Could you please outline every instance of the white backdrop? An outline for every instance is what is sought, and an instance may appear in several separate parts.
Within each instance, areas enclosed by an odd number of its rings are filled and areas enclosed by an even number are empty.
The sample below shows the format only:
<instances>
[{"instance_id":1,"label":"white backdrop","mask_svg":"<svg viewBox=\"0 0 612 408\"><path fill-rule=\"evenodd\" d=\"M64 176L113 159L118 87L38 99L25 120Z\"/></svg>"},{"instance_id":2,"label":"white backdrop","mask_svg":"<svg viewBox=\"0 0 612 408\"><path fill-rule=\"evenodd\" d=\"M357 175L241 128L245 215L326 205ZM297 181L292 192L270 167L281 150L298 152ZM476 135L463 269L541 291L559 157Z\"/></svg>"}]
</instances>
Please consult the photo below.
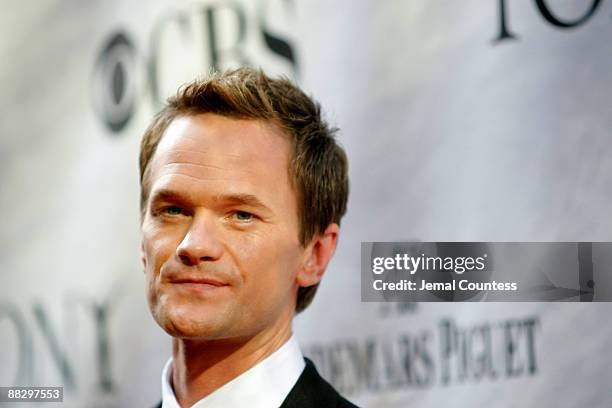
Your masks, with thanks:
<instances>
[{"instance_id":1,"label":"white backdrop","mask_svg":"<svg viewBox=\"0 0 612 408\"><path fill-rule=\"evenodd\" d=\"M316 361L320 371L353 401L365 407L518 406L559 407L609 407L612 402L609 380L611 372L609 304L381 304L360 302L360 241L612 241L612 160L612 116L611 1L350 1L151 1L147 2L42 0L37 2L4 2L0 20L0 385L65 385L66 407L149 407L160 399L159 373L170 352L169 339L152 321L146 306L139 248L137 153L140 136L161 101L180 84L216 66L222 68L247 63L292 76L321 102L329 120L341 128L340 139L350 159L351 195L338 250L312 307L296 319L295 328L304 351Z\"/></svg>"}]
</instances>

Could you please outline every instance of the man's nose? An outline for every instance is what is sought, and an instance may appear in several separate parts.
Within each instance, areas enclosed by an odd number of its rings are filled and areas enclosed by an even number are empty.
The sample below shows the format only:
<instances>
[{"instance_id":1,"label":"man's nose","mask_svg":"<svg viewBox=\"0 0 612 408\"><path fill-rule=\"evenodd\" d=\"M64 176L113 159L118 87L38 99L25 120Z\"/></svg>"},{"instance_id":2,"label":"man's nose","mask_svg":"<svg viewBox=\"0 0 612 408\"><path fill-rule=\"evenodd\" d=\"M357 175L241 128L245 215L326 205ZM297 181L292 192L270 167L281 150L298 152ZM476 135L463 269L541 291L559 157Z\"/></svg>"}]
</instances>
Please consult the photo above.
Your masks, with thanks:
<instances>
[{"instance_id":1,"label":"man's nose","mask_svg":"<svg viewBox=\"0 0 612 408\"><path fill-rule=\"evenodd\" d=\"M223 247L219 239L219 226L215 225L215 222L211 214L200 214L195 215L187 233L177 248L176 255L184 265L191 266L195 266L202 262L218 260L221 256Z\"/></svg>"}]
</instances>

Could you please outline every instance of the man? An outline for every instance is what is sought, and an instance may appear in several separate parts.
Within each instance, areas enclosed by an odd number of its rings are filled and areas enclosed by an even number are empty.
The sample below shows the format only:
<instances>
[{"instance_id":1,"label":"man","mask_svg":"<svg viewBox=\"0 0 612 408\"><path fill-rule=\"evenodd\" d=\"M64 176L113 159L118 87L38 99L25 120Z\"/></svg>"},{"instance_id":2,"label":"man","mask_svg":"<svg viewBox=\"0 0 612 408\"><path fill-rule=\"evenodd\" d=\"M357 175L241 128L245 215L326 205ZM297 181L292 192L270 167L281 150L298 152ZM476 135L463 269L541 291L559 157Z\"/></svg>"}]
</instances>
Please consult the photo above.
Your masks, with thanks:
<instances>
[{"instance_id":1,"label":"man","mask_svg":"<svg viewBox=\"0 0 612 408\"><path fill-rule=\"evenodd\" d=\"M336 247L340 221L345 212L348 193L347 161L344 152L335 142L332 131L321 119L320 107L288 80L270 78L260 71L243 68L194 82L181 89L155 118L143 136L140 158L142 237L141 257L145 268L150 310L157 323L173 337L172 357L162 373L162 406L166 408L183 407L354 407L320 377L310 361L304 359L292 332L292 318L310 303Z\"/></svg>"}]
</instances>

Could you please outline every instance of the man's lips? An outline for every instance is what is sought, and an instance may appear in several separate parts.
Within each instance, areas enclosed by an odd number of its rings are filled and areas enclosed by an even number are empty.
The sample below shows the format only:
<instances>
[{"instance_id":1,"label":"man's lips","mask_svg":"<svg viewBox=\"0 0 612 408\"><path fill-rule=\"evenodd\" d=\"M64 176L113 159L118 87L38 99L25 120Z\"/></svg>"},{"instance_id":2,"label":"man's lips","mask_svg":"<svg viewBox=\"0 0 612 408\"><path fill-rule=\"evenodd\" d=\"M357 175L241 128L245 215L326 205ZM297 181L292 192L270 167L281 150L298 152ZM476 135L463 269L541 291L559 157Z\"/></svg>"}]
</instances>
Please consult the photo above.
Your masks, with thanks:
<instances>
[{"instance_id":1,"label":"man's lips","mask_svg":"<svg viewBox=\"0 0 612 408\"><path fill-rule=\"evenodd\" d=\"M228 284L222 281L213 278L205 277L193 277L186 276L182 277L176 277L169 279L169 282L173 284L193 284L214 286L217 287L228 286Z\"/></svg>"}]
</instances>

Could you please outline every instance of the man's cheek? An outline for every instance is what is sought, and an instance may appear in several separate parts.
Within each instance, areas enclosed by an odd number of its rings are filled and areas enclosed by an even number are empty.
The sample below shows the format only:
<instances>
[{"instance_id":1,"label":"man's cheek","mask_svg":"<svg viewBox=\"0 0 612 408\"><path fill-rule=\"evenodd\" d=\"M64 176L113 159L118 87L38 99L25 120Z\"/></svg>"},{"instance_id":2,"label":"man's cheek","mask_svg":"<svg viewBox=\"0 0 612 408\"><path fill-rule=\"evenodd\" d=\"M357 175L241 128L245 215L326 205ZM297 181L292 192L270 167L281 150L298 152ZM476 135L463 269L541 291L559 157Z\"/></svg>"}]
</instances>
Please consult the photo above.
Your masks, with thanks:
<instances>
[{"instance_id":1,"label":"man's cheek","mask_svg":"<svg viewBox=\"0 0 612 408\"><path fill-rule=\"evenodd\" d=\"M157 310L159 298L159 294L156 286L154 281L148 273L147 278L147 298L150 309L154 316L157 314Z\"/></svg>"},{"instance_id":2,"label":"man's cheek","mask_svg":"<svg viewBox=\"0 0 612 408\"><path fill-rule=\"evenodd\" d=\"M176 231L166 231L157 233L155 237L150 241L152 242L151 249L152 253L156 258L160 258L167 259L173 255L180 244L184 238L183 234L176 233Z\"/></svg>"},{"instance_id":3,"label":"man's cheek","mask_svg":"<svg viewBox=\"0 0 612 408\"><path fill-rule=\"evenodd\" d=\"M160 268L166 261L172 257L178 245L169 237L160 236L162 237L149 239L145 245L145 253L144 260L146 269L150 271L158 272Z\"/></svg>"},{"instance_id":4,"label":"man's cheek","mask_svg":"<svg viewBox=\"0 0 612 408\"><path fill-rule=\"evenodd\" d=\"M159 268L156 264L156 259L153 257L151 251L144 256L145 272L146 278L150 285L151 284L152 284L155 278L155 275L157 275L157 271L159 271Z\"/></svg>"}]
</instances>

